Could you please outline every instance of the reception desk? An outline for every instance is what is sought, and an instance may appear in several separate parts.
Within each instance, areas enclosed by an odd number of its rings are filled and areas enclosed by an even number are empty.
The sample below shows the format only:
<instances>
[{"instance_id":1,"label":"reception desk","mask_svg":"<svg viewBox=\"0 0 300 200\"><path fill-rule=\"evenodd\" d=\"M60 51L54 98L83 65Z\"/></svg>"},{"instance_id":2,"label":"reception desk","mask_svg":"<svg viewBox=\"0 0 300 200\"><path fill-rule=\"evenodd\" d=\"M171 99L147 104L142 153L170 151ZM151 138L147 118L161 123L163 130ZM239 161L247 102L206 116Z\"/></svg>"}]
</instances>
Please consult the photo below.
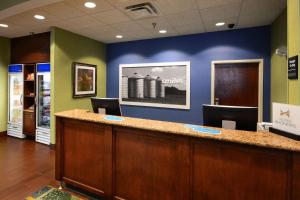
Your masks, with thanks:
<instances>
[{"instance_id":1,"label":"reception desk","mask_svg":"<svg viewBox=\"0 0 300 200\"><path fill-rule=\"evenodd\" d=\"M267 132L236 131L221 129L221 134L217 135L197 132L183 124L124 117L122 121L105 120L105 115L94 114L84 110L72 110L56 114L56 179L65 183L109 199L124 200L196 200L200 199L211 200L248 200L275 200L289 199L296 200L300 199L300 142Z\"/></svg>"}]
</instances>

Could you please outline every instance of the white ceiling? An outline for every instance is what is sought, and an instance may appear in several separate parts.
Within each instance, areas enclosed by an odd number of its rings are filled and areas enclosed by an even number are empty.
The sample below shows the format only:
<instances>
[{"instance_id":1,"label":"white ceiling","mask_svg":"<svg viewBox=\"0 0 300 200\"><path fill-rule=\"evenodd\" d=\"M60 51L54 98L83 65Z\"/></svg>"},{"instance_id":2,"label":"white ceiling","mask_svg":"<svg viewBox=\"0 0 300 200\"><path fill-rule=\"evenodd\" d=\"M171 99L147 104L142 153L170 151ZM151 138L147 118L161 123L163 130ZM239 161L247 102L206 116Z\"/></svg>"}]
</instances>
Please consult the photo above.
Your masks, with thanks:
<instances>
[{"instance_id":1,"label":"white ceiling","mask_svg":"<svg viewBox=\"0 0 300 200\"><path fill-rule=\"evenodd\" d=\"M144 2L148 0L90 0L97 4L96 9L86 9L83 4L88 0L62 0L52 4L32 9L27 8L24 12L8 17L0 18L0 23L9 24L8 28L0 28L0 36L8 37L12 38L27 35L31 32L37 33L49 31L52 26L59 27L102 42L109 43L173 36L217 31L228 30L227 26L220 27L216 27L215 23L222 21L236 24L235 28L242 28L269 25L279 16L286 6L286 0L149 0L158 10L160 16L144 19L135 20L126 14L124 7L130 5ZM37 20L32 17L36 14L44 15L46 19L42 21ZM168 34L159 34L158 29L166 29ZM123 39L117 39L115 36L119 34L123 35ZM153 29L152 23L157 23L156 30Z\"/></svg>"}]
</instances>

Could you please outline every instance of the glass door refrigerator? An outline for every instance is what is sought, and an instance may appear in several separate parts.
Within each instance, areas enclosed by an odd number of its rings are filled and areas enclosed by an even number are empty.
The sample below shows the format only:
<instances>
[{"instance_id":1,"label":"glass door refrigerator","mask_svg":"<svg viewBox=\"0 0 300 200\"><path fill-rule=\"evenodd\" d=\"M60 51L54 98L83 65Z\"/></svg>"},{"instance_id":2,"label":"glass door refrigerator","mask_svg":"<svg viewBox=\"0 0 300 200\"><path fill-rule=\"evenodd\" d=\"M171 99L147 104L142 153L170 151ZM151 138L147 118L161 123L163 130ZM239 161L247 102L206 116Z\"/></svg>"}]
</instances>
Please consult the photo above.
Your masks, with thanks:
<instances>
[{"instance_id":1,"label":"glass door refrigerator","mask_svg":"<svg viewBox=\"0 0 300 200\"><path fill-rule=\"evenodd\" d=\"M50 93L50 64L48 63L41 63L37 64L37 95L36 102L37 108L36 106L37 111L36 124L36 141L45 144L50 145L50 104L51 100Z\"/></svg>"},{"instance_id":2,"label":"glass door refrigerator","mask_svg":"<svg viewBox=\"0 0 300 200\"><path fill-rule=\"evenodd\" d=\"M12 65L8 65L8 69L8 118L7 135L12 136L20 138L25 138L25 135L23 133L23 67L25 67L21 64L16 64Z\"/></svg>"}]
</instances>

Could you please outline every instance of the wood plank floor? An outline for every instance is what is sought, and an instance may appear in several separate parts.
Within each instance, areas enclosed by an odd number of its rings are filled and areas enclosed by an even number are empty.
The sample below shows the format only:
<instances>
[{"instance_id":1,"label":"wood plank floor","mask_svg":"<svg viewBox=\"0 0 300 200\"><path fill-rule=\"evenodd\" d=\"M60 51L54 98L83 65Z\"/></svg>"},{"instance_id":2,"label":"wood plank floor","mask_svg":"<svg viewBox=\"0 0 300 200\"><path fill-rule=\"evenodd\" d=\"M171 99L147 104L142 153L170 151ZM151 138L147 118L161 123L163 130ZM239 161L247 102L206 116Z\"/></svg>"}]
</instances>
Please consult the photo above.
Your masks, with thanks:
<instances>
[{"instance_id":1,"label":"wood plank floor","mask_svg":"<svg viewBox=\"0 0 300 200\"><path fill-rule=\"evenodd\" d=\"M55 181L54 174L55 166L55 152L45 145L40 144L30 140L22 140L6 136L0 136L0 200L22 200L34 192L47 185L51 185L57 187L59 186L59 182Z\"/></svg>"}]
</instances>

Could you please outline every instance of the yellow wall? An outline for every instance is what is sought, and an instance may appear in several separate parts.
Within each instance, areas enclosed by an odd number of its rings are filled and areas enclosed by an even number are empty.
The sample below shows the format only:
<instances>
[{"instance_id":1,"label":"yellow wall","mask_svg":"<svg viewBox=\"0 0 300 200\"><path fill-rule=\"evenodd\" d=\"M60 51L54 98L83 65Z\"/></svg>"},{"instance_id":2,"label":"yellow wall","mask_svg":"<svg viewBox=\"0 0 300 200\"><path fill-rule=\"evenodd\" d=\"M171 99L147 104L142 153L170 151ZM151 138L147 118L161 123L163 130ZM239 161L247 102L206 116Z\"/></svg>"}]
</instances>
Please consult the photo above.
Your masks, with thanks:
<instances>
[{"instance_id":1,"label":"yellow wall","mask_svg":"<svg viewBox=\"0 0 300 200\"><path fill-rule=\"evenodd\" d=\"M288 0L287 13L288 11L288 57L292 57L298 55L300 51L299 47L300 37L299 25L300 17L299 13L300 5L299 0ZM298 80L288 80L288 103L291 104L300 104L300 81ZM300 75L300 70L298 71L299 75Z\"/></svg>"},{"instance_id":2,"label":"yellow wall","mask_svg":"<svg viewBox=\"0 0 300 200\"><path fill-rule=\"evenodd\" d=\"M97 97L106 97L106 46L102 43L58 28L53 28L51 32L51 89L51 114L51 143L55 144L55 119L53 114L57 112L78 108L85 109L92 109L91 106L90 98L73 99L72 80L72 62L78 62L97 65Z\"/></svg>"},{"instance_id":3,"label":"yellow wall","mask_svg":"<svg viewBox=\"0 0 300 200\"><path fill-rule=\"evenodd\" d=\"M281 48L286 48L287 46L287 10L285 10L274 22L272 25L271 44L272 53L271 54L271 102L283 103L287 103L288 101L288 90L287 59L285 56L282 56L276 55L276 49Z\"/></svg>"},{"instance_id":4,"label":"yellow wall","mask_svg":"<svg viewBox=\"0 0 300 200\"><path fill-rule=\"evenodd\" d=\"M7 97L8 97L7 90L8 75L7 66L9 65L10 61L10 41L9 39L0 37L0 132L6 131L7 129L7 104L8 106Z\"/></svg>"}]
</instances>

